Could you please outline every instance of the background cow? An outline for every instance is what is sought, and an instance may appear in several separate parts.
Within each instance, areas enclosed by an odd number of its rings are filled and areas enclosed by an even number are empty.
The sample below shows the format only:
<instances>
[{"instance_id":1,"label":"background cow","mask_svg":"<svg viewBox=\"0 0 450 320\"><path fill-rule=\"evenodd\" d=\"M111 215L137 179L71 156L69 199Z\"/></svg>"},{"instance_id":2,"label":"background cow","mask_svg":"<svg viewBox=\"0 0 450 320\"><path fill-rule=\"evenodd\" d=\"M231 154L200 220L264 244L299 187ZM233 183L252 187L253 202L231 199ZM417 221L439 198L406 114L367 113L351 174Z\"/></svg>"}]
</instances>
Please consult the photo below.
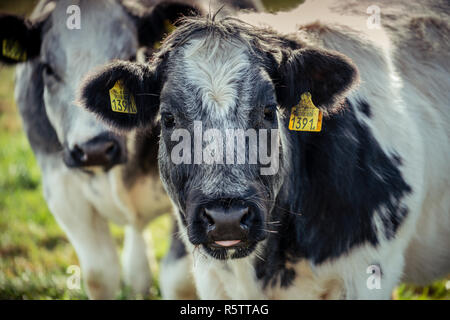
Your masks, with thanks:
<instances>
[{"instance_id":1,"label":"background cow","mask_svg":"<svg viewBox=\"0 0 450 320\"><path fill-rule=\"evenodd\" d=\"M122 259L124 279L134 293L147 294L151 279L145 242L141 231L152 218L171 209L159 180L156 164L158 129L154 129L139 134L131 133L125 136L113 131L95 119L93 115L75 106L74 102L79 82L86 72L113 59L135 60L145 46L152 50L153 45L167 33L167 21L172 23L182 15L200 13L210 9L192 1L81 1L77 2L81 16L81 29L67 28L68 10L73 1L42 1L38 4L30 18L26 20L16 16L0 15L0 38L2 42L2 63L17 64L16 99L27 135L42 171L44 193L48 206L74 246L80 261L89 298L114 298L120 285L120 266L115 245L109 231L108 222L112 221L121 225L127 225ZM248 1L240 4L247 8L257 2ZM219 2L213 2L212 8L217 8ZM226 7L228 14L234 10Z\"/></svg>"},{"instance_id":2,"label":"background cow","mask_svg":"<svg viewBox=\"0 0 450 320\"><path fill-rule=\"evenodd\" d=\"M75 106L74 101L79 81L90 69L114 59L134 60L141 46L149 45L161 38L164 32L164 20L178 18L180 13L188 13L192 6L176 4L155 6L141 9L138 16L135 7L127 7L120 2L108 1L80 1L81 17L81 30L66 28L67 16L66 11L71 1L40 1L30 20L5 15L0 18L1 39L16 40L26 53L28 62L17 67L16 98L27 135L42 171L44 193L48 206L74 246L79 258L89 298L114 298L120 283L120 268L115 245L109 233L108 220L127 225L123 257L123 271L125 280L135 293L147 294L151 280L145 243L141 233L142 229L151 218L169 209L168 204L159 200L164 194L151 163L156 155L150 151L139 150L139 143L145 140L149 144L156 143L156 136L149 132L139 137L119 135L97 121L95 117ZM3 55L2 60L8 63L20 62ZM145 191L146 198L139 197Z\"/></svg>"},{"instance_id":3,"label":"background cow","mask_svg":"<svg viewBox=\"0 0 450 320\"><path fill-rule=\"evenodd\" d=\"M359 23L358 31L342 24L348 21L341 16L338 23L326 23L334 15L315 2L308 3L292 13L297 21L305 23L295 34L285 36L266 28L258 28L236 19L188 19L166 40L157 56L148 64L121 62L110 64L88 78L81 92L81 103L112 126L126 132L137 127L149 128L160 122L159 167L163 184L178 209L177 216L181 235L187 247L194 255L194 275L199 295L203 298L264 299L271 298L366 299L389 298L393 288L404 277L416 281L429 281L450 271L449 241L450 223L448 146L450 134L448 128L449 78L448 22L433 15L417 18L402 26L402 36L391 42L383 30L366 30L366 20L347 19L352 23ZM220 133L230 129L270 129L280 145L279 171L271 175L260 175L261 164L226 164L220 157L211 163L173 162L173 155L181 140L194 136L199 123L204 130L213 129ZM321 132L298 132L287 129L292 121L291 108L305 99L323 112L323 123ZM136 98L137 114L124 117L110 109L107 92L119 79ZM213 135L212 140L201 141L204 157L216 154L228 147ZM378 270L380 286L374 289L368 282L368 271ZM195 142L189 141L183 152L185 159L196 158ZM432 38L435 45L423 45L415 35L419 29L424 39ZM270 24L269 14L260 19ZM320 15L322 21L307 22ZM277 21L286 21L281 14Z\"/></svg>"}]
</instances>

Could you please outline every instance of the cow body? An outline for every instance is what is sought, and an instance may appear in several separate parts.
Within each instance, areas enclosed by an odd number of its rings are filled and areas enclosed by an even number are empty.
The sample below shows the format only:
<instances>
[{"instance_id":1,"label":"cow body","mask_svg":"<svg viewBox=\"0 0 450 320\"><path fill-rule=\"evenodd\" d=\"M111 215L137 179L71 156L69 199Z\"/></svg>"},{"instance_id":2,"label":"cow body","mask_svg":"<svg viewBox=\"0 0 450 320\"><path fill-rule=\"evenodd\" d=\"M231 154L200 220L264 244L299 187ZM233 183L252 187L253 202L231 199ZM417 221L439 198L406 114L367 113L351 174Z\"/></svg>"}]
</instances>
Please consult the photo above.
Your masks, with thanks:
<instances>
[{"instance_id":1,"label":"cow body","mask_svg":"<svg viewBox=\"0 0 450 320\"><path fill-rule=\"evenodd\" d=\"M89 78L82 90L81 100L83 105L103 118L105 122L124 130L140 126L152 127L155 116L160 113L162 130L159 149L159 168L164 186L177 208L176 214L181 236L193 261L193 273L199 297L210 299L386 299L400 280L428 282L449 272L449 249L450 223L448 146L449 138L447 106L449 78L448 36L450 29L446 21L434 15L405 19L406 23L393 24L390 35L381 30L366 30L366 20L356 17L329 22L334 14L323 11L323 21L316 21L318 3L301 5L297 11L277 16L265 15L241 15L243 21L267 24L292 21L304 24L293 34L283 36L269 29L256 28L235 19L213 20L188 20L169 37L150 65L111 64ZM193 152L198 124L214 131L203 152L203 158L227 148L217 134L231 128L256 129L277 132L280 152L279 170L271 175L262 175L255 164L224 164L221 160L211 163L191 163L199 155ZM126 120L104 108L104 91L120 78L138 96L140 92L151 92L154 96L138 101L138 116ZM305 91L311 93L312 100L325 114L321 133L289 131L290 112ZM180 148L174 142L183 140L194 134L193 149L188 142L187 156L181 164L174 161ZM272 114L274 102L277 106L277 115ZM345 21L351 22L352 26L341 25ZM282 32L290 28L284 23Z\"/></svg>"}]
</instances>

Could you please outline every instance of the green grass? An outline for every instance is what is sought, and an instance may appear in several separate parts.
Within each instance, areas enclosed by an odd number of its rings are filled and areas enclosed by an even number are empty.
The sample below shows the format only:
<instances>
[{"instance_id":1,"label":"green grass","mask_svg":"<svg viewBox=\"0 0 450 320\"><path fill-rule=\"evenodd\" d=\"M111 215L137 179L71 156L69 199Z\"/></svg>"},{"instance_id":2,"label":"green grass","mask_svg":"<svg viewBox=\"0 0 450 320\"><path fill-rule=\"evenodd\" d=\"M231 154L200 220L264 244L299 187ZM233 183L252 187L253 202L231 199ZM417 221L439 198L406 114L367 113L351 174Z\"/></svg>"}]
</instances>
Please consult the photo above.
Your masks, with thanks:
<instances>
[{"instance_id":1,"label":"green grass","mask_svg":"<svg viewBox=\"0 0 450 320\"><path fill-rule=\"evenodd\" d=\"M68 266L78 264L78 260L73 248L49 211L43 198L40 172L23 131L13 99L14 83L14 72L12 68L0 67L0 269L0 299L87 299L85 290L68 290L66 284L68 275L66 271ZM161 298L157 279L159 262L168 248L168 238L171 220L167 213L149 225L148 230L152 235L153 250L155 259L151 265L154 277L150 298L155 299ZM450 299L450 291L444 287L449 278L438 281L427 287L420 287L402 284L393 293L393 299ZM0 9L22 13L28 12L36 1L1 1ZM268 5L269 10L287 9L294 5L295 0L284 0ZM112 235L120 248L123 238L123 229L111 224ZM127 288L123 288L118 298L125 299L130 297ZM269 0L262 1L267 5Z\"/></svg>"}]
</instances>

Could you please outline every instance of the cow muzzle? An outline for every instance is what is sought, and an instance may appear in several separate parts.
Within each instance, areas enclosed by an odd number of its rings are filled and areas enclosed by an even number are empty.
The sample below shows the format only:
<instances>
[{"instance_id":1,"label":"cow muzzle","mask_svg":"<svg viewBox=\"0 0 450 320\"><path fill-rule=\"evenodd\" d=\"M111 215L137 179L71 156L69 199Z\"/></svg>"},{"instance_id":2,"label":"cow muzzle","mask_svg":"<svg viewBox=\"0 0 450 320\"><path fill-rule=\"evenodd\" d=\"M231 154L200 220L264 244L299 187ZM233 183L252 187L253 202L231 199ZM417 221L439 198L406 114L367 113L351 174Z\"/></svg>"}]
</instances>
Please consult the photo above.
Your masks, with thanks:
<instances>
[{"instance_id":1,"label":"cow muzzle","mask_svg":"<svg viewBox=\"0 0 450 320\"><path fill-rule=\"evenodd\" d=\"M255 248L258 242L265 238L265 233L263 227L265 213L253 203L234 198L228 199L217 199L206 204L195 206L194 218L188 230L188 234L191 241L194 245L202 245L206 252L215 258L220 259L229 259L242 258L249 255Z\"/></svg>"},{"instance_id":2,"label":"cow muzzle","mask_svg":"<svg viewBox=\"0 0 450 320\"><path fill-rule=\"evenodd\" d=\"M214 247L221 247L228 248L242 245L247 239L250 221L249 217L251 214L250 207L243 205L234 205L229 208L220 206L216 206L211 208L203 208L201 215L202 219L204 219L207 225L207 235L210 241L210 245Z\"/></svg>"},{"instance_id":3,"label":"cow muzzle","mask_svg":"<svg viewBox=\"0 0 450 320\"><path fill-rule=\"evenodd\" d=\"M118 138L107 135L100 135L81 144L76 144L71 148L66 147L64 151L64 156L63 158L66 165L71 168L101 167L107 170L118 164L126 162L126 155L125 148Z\"/></svg>"}]
</instances>

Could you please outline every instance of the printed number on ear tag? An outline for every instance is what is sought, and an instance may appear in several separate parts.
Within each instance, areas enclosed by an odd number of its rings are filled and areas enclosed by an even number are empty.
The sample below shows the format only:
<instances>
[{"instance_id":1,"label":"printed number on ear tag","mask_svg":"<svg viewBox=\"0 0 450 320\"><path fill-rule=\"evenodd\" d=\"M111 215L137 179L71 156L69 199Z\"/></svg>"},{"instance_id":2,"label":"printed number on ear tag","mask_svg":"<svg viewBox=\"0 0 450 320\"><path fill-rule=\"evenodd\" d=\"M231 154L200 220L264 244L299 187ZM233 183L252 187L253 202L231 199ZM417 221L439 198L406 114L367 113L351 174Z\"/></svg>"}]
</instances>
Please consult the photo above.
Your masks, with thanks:
<instances>
[{"instance_id":1,"label":"printed number on ear tag","mask_svg":"<svg viewBox=\"0 0 450 320\"><path fill-rule=\"evenodd\" d=\"M289 130L299 131L320 132L322 127L322 112L313 104L310 93L306 92L301 95L301 99L298 105L294 106L291 111L289 126Z\"/></svg>"},{"instance_id":2,"label":"printed number on ear tag","mask_svg":"<svg viewBox=\"0 0 450 320\"><path fill-rule=\"evenodd\" d=\"M10 39L3 39L2 44L2 53L4 57L21 62L26 61L27 57L27 53L18 41Z\"/></svg>"},{"instance_id":3,"label":"printed number on ear tag","mask_svg":"<svg viewBox=\"0 0 450 320\"><path fill-rule=\"evenodd\" d=\"M137 110L134 97L129 91L123 84L121 80L118 80L115 84L109 91L112 111L121 113L136 114Z\"/></svg>"}]
</instances>

